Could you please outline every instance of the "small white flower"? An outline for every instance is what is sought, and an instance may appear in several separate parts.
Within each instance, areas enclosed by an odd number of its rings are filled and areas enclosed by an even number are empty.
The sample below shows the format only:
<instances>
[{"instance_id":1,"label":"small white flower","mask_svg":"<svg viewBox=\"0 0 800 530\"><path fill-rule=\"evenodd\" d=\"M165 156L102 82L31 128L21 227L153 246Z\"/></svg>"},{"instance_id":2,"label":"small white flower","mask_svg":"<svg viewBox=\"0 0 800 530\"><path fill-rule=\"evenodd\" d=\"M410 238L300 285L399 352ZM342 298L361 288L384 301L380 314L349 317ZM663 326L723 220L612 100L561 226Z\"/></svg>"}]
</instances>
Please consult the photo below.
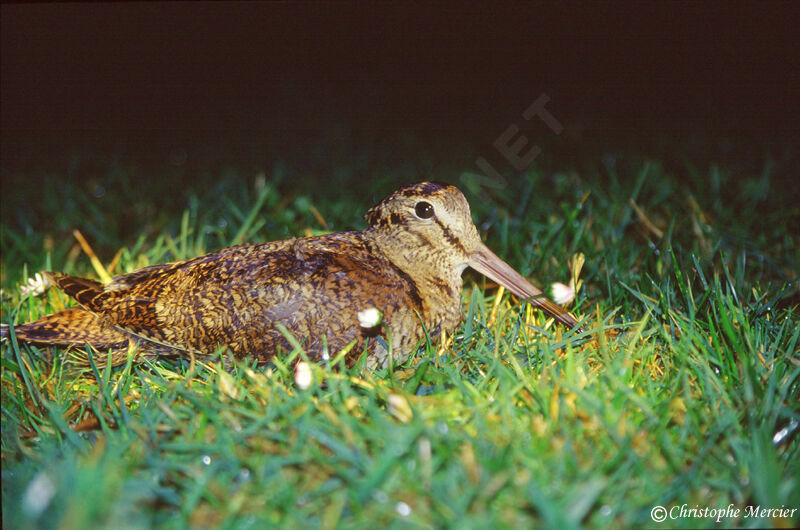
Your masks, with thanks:
<instances>
[{"instance_id":1,"label":"small white flower","mask_svg":"<svg viewBox=\"0 0 800 530\"><path fill-rule=\"evenodd\" d=\"M218 373L218 382L220 391L225 395L233 399L238 399L240 394L239 390L236 385L234 378L231 374L223 370Z\"/></svg>"},{"instance_id":2,"label":"small white flower","mask_svg":"<svg viewBox=\"0 0 800 530\"><path fill-rule=\"evenodd\" d=\"M410 506L406 503L401 501L397 503L395 508L397 513L401 516L405 517L411 514L411 510Z\"/></svg>"},{"instance_id":3,"label":"small white flower","mask_svg":"<svg viewBox=\"0 0 800 530\"><path fill-rule=\"evenodd\" d=\"M295 381L298 387L303 390L308 389L311 385L313 380L313 376L310 365L304 361L299 361L295 367Z\"/></svg>"},{"instance_id":4,"label":"small white flower","mask_svg":"<svg viewBox=\"0 0 800 530\"><path fill-rule=\"evenodd\" d=\"M389 412L397 419L403 423L409 423L413 418L413 412L408 401L404 396L392 392L387 399Z\"/></svg>"},{"instance_id":5,"label":"small white flower","mask_svg":"<svg viewBox=\"0 0 800 530\"><path fill-rule=\"evenodd\" d=\"M383 315L377 308L371 308L364 310L357 313L358 320L361 327L369 329L373 328L381 324L382 319Z\"/></svg>"},{"instance_id":6,"label":"small white flower","mask_svg":"<svg viewBox=\"0 0 800 530\"><path fill-rule=\"evenodd\" d=\"M552 298L555 303L561 305L565 305L571 303L575 297L575 288L559 282L556 282L551 285Z\"/></svg>"},{"instance_id":7,"label":"small white flower","mask_svg":"<svg viewBox=\"0 0 800 530\"><path fill-rule=\"evenodd\" d=\"M50 286L50 283L46 276L44 276L40 273L36 273L33 278L28 278L26 283L20 287L20 291L23 298L30 295L37 296L43 294L46 289Z\"/></svg>"},{"instance_id":8,"label":"small white flower","mask_svg":"<svg viewBox=\"0 0 800 530\"><path fill-rule=\"evenodd\" d=\"M37 516L45 510L56 493L56 486L50 476L42 470L35 476L26 489L23 499L23 509L30 515Z\"/></svg>"}]
</instances>

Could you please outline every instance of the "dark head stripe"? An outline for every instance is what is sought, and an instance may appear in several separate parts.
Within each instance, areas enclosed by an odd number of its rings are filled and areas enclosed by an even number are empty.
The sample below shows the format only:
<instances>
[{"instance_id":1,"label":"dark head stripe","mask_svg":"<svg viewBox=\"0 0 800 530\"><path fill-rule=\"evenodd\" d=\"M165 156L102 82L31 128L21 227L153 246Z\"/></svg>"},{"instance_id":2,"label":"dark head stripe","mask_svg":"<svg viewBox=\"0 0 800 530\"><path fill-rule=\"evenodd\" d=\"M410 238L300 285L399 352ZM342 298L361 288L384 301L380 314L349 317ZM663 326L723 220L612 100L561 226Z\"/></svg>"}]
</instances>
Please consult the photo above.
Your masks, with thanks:
<instances>
[{"instance_id":1,"label":"dark head stripe","mask_svg":"<svg viewBox=\"0 0 800 530\"><path fill-rule=\"evenodd\" d=\"M461 242L457 237L453 235L449 228L442 223L438 218L434 216L434 220L441 229L446 240L452 245L459 249L461 252L466 254L466 250Z\"/></svg>"},{"instance_id":2,"label":"dark head stripe","mask_svg":"<svg viewBox=\"0 0 800 530\"><path fill-rule=\"evenodd\" d=\"M440 182L423 182L402 187L384 198L380 202L370 209L365 217L370 226L385 226L402 222L402 218L394 214L391 219L387 219L385 209L386 203L390 203L395 197L401 196L406 198L417 196L423 197L432 195L453 186Z\"/></svg>"},{"instance_id":3,"label":"dark head stripe","mask_svg":"<svg viewBox=\"0 0 800 530\"><path fill-rule=\"evenodd\" d=\"M404 187L399 189L396 193L408 197L416 195L431 195L438 191L445 189L451 185L444 183L434 181L432 182L425 182Z\"/></svg>"}]
</instances>

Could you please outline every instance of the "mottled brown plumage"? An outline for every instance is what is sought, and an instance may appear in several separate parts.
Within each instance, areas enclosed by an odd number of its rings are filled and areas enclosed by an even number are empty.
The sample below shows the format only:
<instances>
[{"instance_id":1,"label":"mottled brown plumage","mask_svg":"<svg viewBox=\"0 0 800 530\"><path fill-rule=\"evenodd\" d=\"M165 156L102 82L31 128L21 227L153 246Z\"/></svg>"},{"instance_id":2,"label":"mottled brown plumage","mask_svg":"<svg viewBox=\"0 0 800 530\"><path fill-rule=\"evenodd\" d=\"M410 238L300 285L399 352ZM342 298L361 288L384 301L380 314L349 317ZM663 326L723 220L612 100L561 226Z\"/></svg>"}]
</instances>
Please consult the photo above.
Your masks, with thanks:
<instances>
[{"instance_id":1,"label":"mottled brown plumage","mask_svg":"<svg viewBox=\"0 0 800 530\"><path fill-rule=\"evenodd\" d=\"M389 354L381 343L391 343L394 359L405 359L428 333L435 337L443 330L452 331L461 319L460 295L463 269L469 265L537 305L571 328L579 324L566 311L541 296L540 292L484 246L471 219L468 203L457 188L444 184L427 182L399 188L367 213L368 228L360 232L348 232L226 248L198 258L146 268L114 278L108 285L60 274L50 274L51 281L82 305L15 328L18 339L43 345L82 346L88 343L101 352L111 351L113 364L124 362L130 349L145 355L208 355L225 346L235 357L268 361L278 352L292 349L278 323L299 340L312 360L331 356L355 340L355 346L346 360L351 365L366 347L368 367L385 366ZM383 312L383 326L367 329L360 327L357 312L374 307Z\"/></svg>"}]
</instances>

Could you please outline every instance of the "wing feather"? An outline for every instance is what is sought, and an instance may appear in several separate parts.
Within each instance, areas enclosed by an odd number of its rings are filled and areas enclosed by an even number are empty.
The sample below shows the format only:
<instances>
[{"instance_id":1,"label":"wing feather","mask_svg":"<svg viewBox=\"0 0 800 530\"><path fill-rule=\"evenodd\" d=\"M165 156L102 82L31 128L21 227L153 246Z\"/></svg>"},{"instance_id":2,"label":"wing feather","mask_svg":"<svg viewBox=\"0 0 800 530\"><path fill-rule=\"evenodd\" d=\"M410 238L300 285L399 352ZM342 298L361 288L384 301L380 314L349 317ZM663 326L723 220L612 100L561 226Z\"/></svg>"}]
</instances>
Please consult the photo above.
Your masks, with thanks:
<instances>
[{"instance_id":1,"label":"wing feather","mask_svg":"<svg viewBox=\"0 0 800 530\"><path fill-rule=\"evenodd\" d=\"M354 340L363 345L367 335L358 326L357 312L370 307L379 308L389 320L400 309L423 310L408 281L375 255L359 233L349 232L323 236L232 247L186 261L154 266L116 277L105 287L96 282L54 274L55 283L96 315L97 321L112 333L131 334L162 347L212 354L219 346L227 346L237 357L252 356L262 360L271 359L278 349L290 347L277 324L282 325L304 343L309 354L319 356L327 343L330 352L335 352ZM365 307L356 307L352 300L357 300Z\"/></svg>"}]
</instances>

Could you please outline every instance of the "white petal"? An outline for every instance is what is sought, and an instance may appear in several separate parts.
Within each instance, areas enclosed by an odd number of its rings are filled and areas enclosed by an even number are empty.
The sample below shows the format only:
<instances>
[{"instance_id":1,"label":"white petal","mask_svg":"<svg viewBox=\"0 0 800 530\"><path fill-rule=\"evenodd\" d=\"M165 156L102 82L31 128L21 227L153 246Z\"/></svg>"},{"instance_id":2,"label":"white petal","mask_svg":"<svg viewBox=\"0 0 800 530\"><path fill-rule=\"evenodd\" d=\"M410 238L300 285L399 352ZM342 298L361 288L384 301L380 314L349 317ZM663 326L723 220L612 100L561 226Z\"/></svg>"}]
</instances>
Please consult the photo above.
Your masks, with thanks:
<instances>
[{"instance_id":1,"label":"white petal","mask_svg":"<svg viewBox=\"0 0 800 530\"><path fill-rule=\"evenodd\" d=\"M313 380L313 376L310 365L304 361L299 361L295 367L295 381L298 387L304 390L309 388L311 385Z\"/></svg>"},{"instance_id":2,"label":"white petal","mask_svg":"<svg viewBox=\"0 0 800 530\"><path fill-rule=\"evenodd\" d=\"M364 310L357 313L358 320L361 327L366 328L373 328L377 326L381 323L383 314L376 308L371 308Z\"/></svg>"},{"instance_id":3,"label":"white petal","mask_svg":"<svg viewBox=\"0 0 800 530\"><path fill-rule=\"evenodd\" d=\"M56 486L48 474L42 471L35 476L26 489L23 499L23 508L29 515L37 516L46 509L56 492Z\"/></svg>"},{"instance_id":4,"label":"white petal","mask_svg":"<svg viewBox=\"0 0 800 530\"><path fill-rule=\"evenodd\" d=\"M575 290L569 286L562 283L557 282L552 284L551 289L554 302L560 305L565 305L573 301L575 297Z\"/></svg>"}]
</instances>

